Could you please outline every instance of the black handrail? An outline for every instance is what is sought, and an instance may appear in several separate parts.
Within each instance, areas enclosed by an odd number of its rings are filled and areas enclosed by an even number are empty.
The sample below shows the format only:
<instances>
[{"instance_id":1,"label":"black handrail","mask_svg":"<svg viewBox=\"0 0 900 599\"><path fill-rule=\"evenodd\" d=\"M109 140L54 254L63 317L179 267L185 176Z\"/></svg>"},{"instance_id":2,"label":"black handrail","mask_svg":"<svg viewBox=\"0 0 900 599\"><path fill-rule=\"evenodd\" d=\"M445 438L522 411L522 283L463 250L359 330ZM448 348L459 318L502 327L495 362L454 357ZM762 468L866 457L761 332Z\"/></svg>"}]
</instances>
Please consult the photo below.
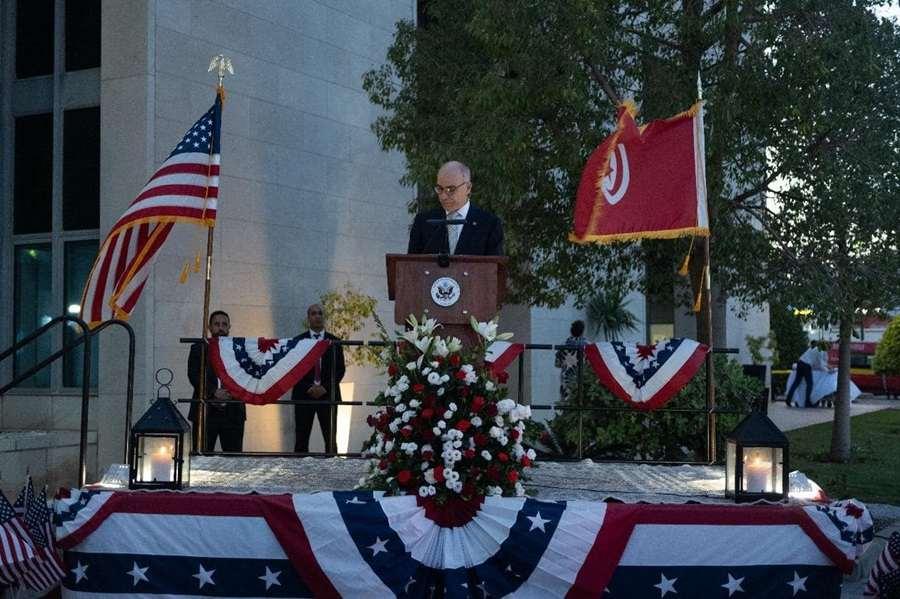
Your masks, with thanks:
<instances>
[{"instance_id":1,"label":"black handrail","mask_svg":"<svg viewBox=\"0 0 900 599\"><path fill-rule=\"evenodd\" d=\"M0 396L42 370L80 345L85 345L82 360L82 402L80 424L78 477L78 488L83 487L86 481L86 468L90 389L90 382L92 370L92 356L90 340L111 325L122 326L129 335L129 348L128 371L126 386L126 424L125 455L127 460L133 403L135 348L135 336L133 328L125 321L115 319L103 322L92 330L83 319L71 315L65 314L53 319L18 341L0 353L0 361L7 358L41 336L60 323L72 323L79 327L79 336L73 341L24 372L14 376L10 382L0 387Z\"/></svg>"}]
</instances>

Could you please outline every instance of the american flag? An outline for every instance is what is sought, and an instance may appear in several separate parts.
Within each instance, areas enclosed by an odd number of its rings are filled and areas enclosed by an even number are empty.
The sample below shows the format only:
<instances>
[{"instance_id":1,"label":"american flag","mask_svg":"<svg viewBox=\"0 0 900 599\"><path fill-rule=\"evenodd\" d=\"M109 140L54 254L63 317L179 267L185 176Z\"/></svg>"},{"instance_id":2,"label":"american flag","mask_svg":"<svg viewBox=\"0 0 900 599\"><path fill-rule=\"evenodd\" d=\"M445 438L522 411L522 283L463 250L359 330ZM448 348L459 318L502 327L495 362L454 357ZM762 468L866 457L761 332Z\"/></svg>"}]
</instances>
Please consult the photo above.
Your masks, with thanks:
<instances>
[{"instance_id":1,"label":"american flag","mask_svg":"<svg viewBox=\"0 0 900 599\"><path fill-rule=\"evenodd\" d=\"M886 545L871 571L864 594L886 598L900 595L900 532L893 532Z\"/></svg>"},{"instance_id":2,"label":"american flag","mask_svg":"<svg viewBox=\"0 0 900 599\"><path fill-rule=\"evenodd\" d=\"M5 496L0 492L0 584L11 586L16 586L24 582L24 576L35 560L35 556L31 543L20 519Z\"/></svg>"},{"instance_id":3,"label":"american flag","mask_svg":"<svg viewBox=\"0 0 900 599\"><path fill-rule=\"evenodd\" d=\"M46 489L42 490L40 496L35 495L32 480L29 476L25 487L19 495L14 505L14 510L20 514L24 521L25 528L33 549L34 561L27 570L23 572L22 580L27 588L36 591L45 591L56 587L65 575L62 562L57 551L50 510L47 503Z\"/></svg>"},{"instance_id":4,"label":"american flag","mask_svg":"<svg viewBox=\"0 0 900 599\"><path fill-rule=\"evenodd\" d=\"M95 261L82 297L81 316L92 328L111 318L127 318L137 303L156 256L176 222L190 222L213 226L216 216L220 161L221 97L217 94L214 105L193 125L112 228L105 240Z\"/></svg>"}]
</instances>

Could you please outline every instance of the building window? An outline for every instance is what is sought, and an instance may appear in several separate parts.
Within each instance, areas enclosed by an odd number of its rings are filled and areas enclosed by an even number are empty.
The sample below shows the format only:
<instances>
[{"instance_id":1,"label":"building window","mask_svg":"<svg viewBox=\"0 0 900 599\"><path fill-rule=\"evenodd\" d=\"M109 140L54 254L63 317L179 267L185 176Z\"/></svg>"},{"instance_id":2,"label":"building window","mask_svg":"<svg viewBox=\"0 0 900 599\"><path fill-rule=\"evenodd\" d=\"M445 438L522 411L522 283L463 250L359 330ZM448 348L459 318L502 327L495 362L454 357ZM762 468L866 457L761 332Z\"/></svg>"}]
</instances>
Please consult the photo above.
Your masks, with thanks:
<instances>
[{"instance_id":1,"label":"building window","mask_svg":"<svg viewBox=\"0 0 900 599\"><path fill-rule=\"evenodd\" d=\"M99 229L100 147L100 109L95 107L86 109L68 110L64 112L63 187L63 230Z\"/></svg>"},{"instance_id":2,"label":"building window","mask_svg":"<svg viewBox=\"0 0 900 599\"><path fill-rule=\"evenodd\" d=\"M66 3L65 18L65 66L66 71L73 71L100 67L100 24L101 4L100 0L71 0Z\"/></svg>"},{"instance_id":3,"label":"building window","mask_svg":"<svg viewBox=\"0 0 900 599\"><path fill-rule=\"evenodd\" d=\"M1 23L16 23L7 48L16 73L0 74L2 88L11 92L13 101L0 104L0 121L13 124L0 166L0 180L13 180L10 187L0 186L0 203L12 217L0 224L0 236L8 245L0 256L7 256L10 275L0 287L1 305L10 305L13 311L0 326L0 346L12 344L59 315L80 313L81 293L99 246L100 134L100 79L70 72L100 67L100 0L20 0L0 3ZM78 348L21 385L49 392L63 392L81 385L83 348ZM26 371L81 334L76 325L56 326L16 354L11 365L16 376ZM12 79L46 77L39 81L20 85ZM97 381L96 360L92 360L92 385ZM96 356L96 339L91 352Z\"/></svg>"},{"instance_id":4,"label":"building window","mask_svg":"<svg viewBox=\"0 0 900 599\"><path fill-rule=\"evenodd\" d=\"M20 79L38 76L52 75L54 68L54 0L19 0L16 4L16 76Z\"/></svg>"},{"instance_id":5,"label":"building window","mask_svg":"<svg viewBox=\"0 0 900 599\"><path fill-rule=\"evenodd\" d=\"M52 175L53 150L52 146L53 126L51 113L19 117L15 119L14 226L14 234L24 234L47 233L51 231Z\"/></svg>"},{"instance_id":6,"label":"building window","mask_svg":"<svg viewBox=\"0 0 900 599\"><path fill-rule=\"evenodd\" d=\"M54 313L52 298L52 264L51 247L49 243L18 244L14 251L14 324L16 340L20 339L51 320ZM51 339L50 335L44 335L17 352L14 358L14 374L18 376L51 354ZM50 383L50 370L46 369L22 383L22 387L48 387Z\"/></svg>"}]
</instances>

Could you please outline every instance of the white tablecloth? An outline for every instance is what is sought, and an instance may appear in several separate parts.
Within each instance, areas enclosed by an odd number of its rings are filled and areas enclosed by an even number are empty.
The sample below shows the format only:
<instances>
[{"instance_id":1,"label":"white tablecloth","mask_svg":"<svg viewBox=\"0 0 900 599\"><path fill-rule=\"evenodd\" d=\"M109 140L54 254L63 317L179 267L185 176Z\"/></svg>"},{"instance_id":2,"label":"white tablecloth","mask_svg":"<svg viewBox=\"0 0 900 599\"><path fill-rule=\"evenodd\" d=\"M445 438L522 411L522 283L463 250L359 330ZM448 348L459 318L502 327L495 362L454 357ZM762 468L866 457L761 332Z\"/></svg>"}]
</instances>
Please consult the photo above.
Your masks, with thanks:
<instances>
[{"instance_id":1,"label":"white tablecloth","mask_svg":"<svg viewBox=\"0 0 900 599\"><path fill-rule=\"evenodd\" d=\"M810 399L812 403L808 405L805 403L806 397L806 381L801 381L793 395L793 405L796 407L814 407L819 405L823 398L837 392L837 383L838 375L837 371L829 372L814 369L812 373L813 385ZM850 380L850 402L855 401L862 391ZM796 369L794 368L790 373L785 390L785 399L787 402L787 393L791 388L796 376Z\"/></svg>"}]
</instances>

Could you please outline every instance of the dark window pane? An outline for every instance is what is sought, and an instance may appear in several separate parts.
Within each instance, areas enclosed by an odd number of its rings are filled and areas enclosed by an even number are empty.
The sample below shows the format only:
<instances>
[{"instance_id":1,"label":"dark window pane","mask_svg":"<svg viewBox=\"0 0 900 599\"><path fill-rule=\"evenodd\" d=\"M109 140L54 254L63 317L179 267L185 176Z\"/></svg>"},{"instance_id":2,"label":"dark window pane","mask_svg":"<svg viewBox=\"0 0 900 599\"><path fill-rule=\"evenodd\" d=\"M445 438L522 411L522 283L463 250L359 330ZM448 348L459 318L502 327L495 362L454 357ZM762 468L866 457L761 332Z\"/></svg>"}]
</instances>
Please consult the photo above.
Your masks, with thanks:
<instances>
[{"instance_id":1,"label":"dark window pane","mask_svg":"<svg viewBox=\"0 0 900 599\"><path fill-rule=\"evenodd\" d=\"M51 284L51 252L49 243L15 246L14 257L14 304L13 302L15 337L17 341L23 338L52 319ZM51 354L51 335L43 335L16 352L14 359L14 373L20 374ZM49 366L19 385L26 387L49 387L50 375Z\"/></svg>"},{"instance_id":2,"label":"dark window pane","mask_svg":"<svg viewBox=\"0 0 900 599\"><path fill-rule=\"evenodd\" d=\"M83 289L99 247L97 239L65 242L64 273L64 305L67 313L76 317L80 314ZM63 386L75 387L82 385L83 359L83 345L63 356ZM91 341L92 370L91 375L91 386L97 386L97 339L95 336ZM65 330L65 343L68 344L77 339L81 332L77 325L69 324Z\"/></svg>"},{"instance_id":3,"label":"dark window pane","mask_svg":"<svg viewBox=\"0 0 900 599\"><path fill-rule=\"evenodd\" d=\"M65 20L66 43L65 56L66 71L72 71L100 67L100 0L68 0L66 3Z\"/></svg>"},{"instance_id":4,"label":"dark window pane","mask_svg":"<svg viewBox=\"0 0 900 599\"><path fill-rule=\"evenodd\" d=\"M15 234L44 233L51 231L52 161L52 114L41 114L15 118L14 213L14 230Z\"/></svg>"},{"instance_id":5,"label":"dark window pane","mask_svg":"<svg viewBox=\"0 0 900 599\"><path fill-rule=\"evenodd\" d=\"M64 111L63 198L63 226L64 230L93 229L99 228L99 194L100 172L99 168L100 150L100 108L95 108Z\"/></svg>"},{"instance_id":6,"label":"dark window pane","mask_svg":"<svg viewBox=\"0 0 900 599\"><path fill-rule=\"evenodd\" d=\"M16 74L19 79L30 77L53 74L54 0L18 0L16 10Z\"/></svg>"}]
</instances>

